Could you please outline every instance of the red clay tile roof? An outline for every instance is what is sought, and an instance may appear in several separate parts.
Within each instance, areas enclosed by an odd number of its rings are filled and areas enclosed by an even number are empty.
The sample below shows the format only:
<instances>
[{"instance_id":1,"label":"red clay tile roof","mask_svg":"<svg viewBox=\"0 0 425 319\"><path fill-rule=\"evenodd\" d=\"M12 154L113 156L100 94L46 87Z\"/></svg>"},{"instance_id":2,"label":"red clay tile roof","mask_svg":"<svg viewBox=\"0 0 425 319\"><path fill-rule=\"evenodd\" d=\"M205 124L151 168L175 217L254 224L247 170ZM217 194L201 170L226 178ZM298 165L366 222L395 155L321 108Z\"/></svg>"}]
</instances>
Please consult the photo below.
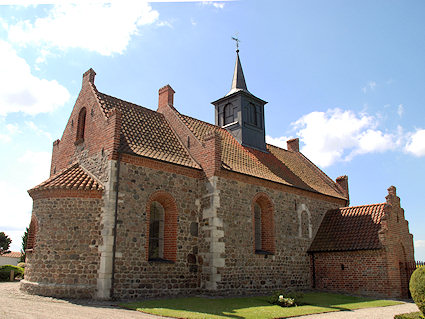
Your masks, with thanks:
<instances>
[{"instance_id":1,"label":"red clay tile roof","mask_svg":"<svg viewBox=\"0 0 425 319\"><path fill-rule=\"evenodd\" d=\"M253 176L291 186L339 198L346 199L337 186L332 180L300 153L296 152L292 152L267 144L268 153L243 146L237 142L235 138L226 130L217 126L201 121L185 115L179 114L180 118L201 142L205 134L212 129L220 134L222 145L222 160L223 168L232 171L248 175Z\"/></svg>"},{"instance_id":2,"label":"red clay tile roof","mask_svg":"<svg viewBox=\"0 0 425 319\"><path fill-rule=\"evenodd\" d=\"M339 198L346 199L344 195L334 182L300 153L287 151L271 145L267 145L269 153L262 152L239 144L235 138L226 130L214 125L181 114L176 111L182 120L197 138L202 142L204 135L212 129L220 134L222 145L222 164L224 169L299 188ZM191 157L171 128L163 115L159 113L99 92L93 84L92 86L105 113L117 107L123 114L122 125L121 150L128 153L147 157L198 169L202 169Z\"/></svg>"},{"instance_id":3,"label":"red clay tile roof","mask_svg":"<svg viewBox=\"0 0 425 319\"><path fill-rule=\"evenodd\" d=\"M122 112L122 122L121 151L128 153L151 158L185 166L200 169L200 166L192 159L175 134L162 114L148 109L138 105L127 102L100 92L95 89L96 94L103 109L106 111L116 108Z\"/></svg>"},{"instance_id":4,"label":"red clay tile roof","mask_svg":"<svg viewBox=\"0 0 425 319\"><path fill-rule=\"evenodd\" d=\"M91 174L79 165L77 162L67 168L61 171L57 174L51 177L47 180L31 189L30 191L36 190L59 189L86 190L103 190L103 185Z\"/></svg>"},{"instance_id":5,"label":"red clay tile roof","mask_svg":"<svg viewBox=\"0 0 425 319\"><path fill-rule=\"evenodd\" d=\"M3 257L16 258L20 258L22 254L19 252L8 252L10 253L1 254L0 256Z\"/></svg>"},{"instance_id":6,"label":"red clay tile roof","mask_svg":"<svg viewBox=\"0 0 425 319\"><path fill-rule=\"evenodd\" d=\"M385 203L377 204L342 208L328 211L325 215L316 235L308 251L311 252L336 251L361 250L378 249L382 248L378 235L381 228L381 221L384 214Z\"/></svg>"}]
</instances>

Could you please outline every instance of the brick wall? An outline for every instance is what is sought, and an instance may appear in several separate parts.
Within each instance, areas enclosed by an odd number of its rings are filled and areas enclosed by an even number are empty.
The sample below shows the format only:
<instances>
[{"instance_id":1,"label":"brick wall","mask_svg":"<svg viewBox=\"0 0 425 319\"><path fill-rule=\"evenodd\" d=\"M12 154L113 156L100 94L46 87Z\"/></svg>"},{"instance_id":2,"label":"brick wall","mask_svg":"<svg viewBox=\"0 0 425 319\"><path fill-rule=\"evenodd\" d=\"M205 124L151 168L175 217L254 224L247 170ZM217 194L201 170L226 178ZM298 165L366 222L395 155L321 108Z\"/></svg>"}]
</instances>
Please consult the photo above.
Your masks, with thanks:
<instances>
[{"instance_id":1,"label":"brick wall","mask_svg":"<svg viewBox=\"0 0 425 319\"><path fill-rule=\"evenodd\" d=\"M363 250L361 251L354 251L323 253L314 253L315 276L316 278L316 288L320 290L367 295L393 297L390 287L388 287L388 271L385 251L381 250Z\"/></svg>"},{"instance_id":2,"label":"brick wall","mask_svg":"<svg viewBox=\"0 0 425 319\"><path fill-rule=\"evenodd\" d=\"M101 199L93 198L43 198L34 200L33 207L33 218L37 219L38 229L33 250L27 253L25 276L20 288L30 293L50 296L80 298L93 297L96 287L97 273L99 262L98 246L102 244L101 239L99 222L101 210Z\"/></svg>"},{"instance_id":3,"label":"brick wall","mask_svg":"<svg viewBox=\"0 0 425 319\"><path fill-rule=\"evenodd\" d=\"M107 159L116 158L116 151L119 141L119 130L121 123L121 115L119 111L110 112L106 115L99 104L94 91L94 71L90 69L83 76L83 82L82 87L62 136L60 140L56 140L53 145L51 168L50 174L52 175L65 168L75 161L79 161L86 168L104 182L108 178L106 174ZM80 111L84 108L86 109L84 139L77 139L77 134Z\"/></svg>"},{"instance_id":4,"label":"brick wall","mask_svg":"<svg viewBox=\"0 0 425 319\"><path fill-rule=\"evenodd\" d=\"M408 298L408 290L409 274L405 271L406 263L414 261L413 237L409 232L408 223L405 219L404 211L400 206L400 199L396 194L396 190L393 186L388 189L387 204L384 210L385 214L381 222L381 229L378 234L383 248L379 250L363 250L355 251L314 253L315 258L314 263L317 288L331 291L397 298Z\"/></svg>"}]
</instances>

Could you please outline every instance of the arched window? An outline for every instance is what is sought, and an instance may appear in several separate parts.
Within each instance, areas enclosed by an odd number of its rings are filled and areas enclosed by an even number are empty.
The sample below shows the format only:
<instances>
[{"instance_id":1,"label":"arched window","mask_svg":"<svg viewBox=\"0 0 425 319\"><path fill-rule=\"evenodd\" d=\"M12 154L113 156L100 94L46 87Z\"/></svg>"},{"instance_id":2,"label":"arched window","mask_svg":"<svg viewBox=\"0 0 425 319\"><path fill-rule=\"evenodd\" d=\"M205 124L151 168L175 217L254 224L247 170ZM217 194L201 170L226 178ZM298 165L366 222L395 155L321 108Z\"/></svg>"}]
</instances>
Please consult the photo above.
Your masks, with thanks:
<instances>
[{"instance_id":1,"label":"arched window","mask_svg":"<svg viewBox=\"0 0 425 319\"><path fill-rule=\"evenodd\" d=\"M28 230L26 246L26 251L31 251L35 248L37 232L38 232L38 223L37 218L33 215L31 219L30 225Z\"/></svg>"},{"instance_id":2,"label":"arched window","mask_svg":"<svg viewBox=\"0 0 425 319\"><path fill-rule=\"evenodd\" d=\"M257 251L262 250L262 246L261 229L261 209L258 203L254 203L254 224L255 246L255 250Z\"/></svg>"},{"instance_id":3,"label":"arched window","mask_svg":"<svg viewBox=\"0 0 425 319\"><path fill-rule=\"evenodd\" d=\"M223 111L224 117L224 125L226 125L234 122L234 114L233 105L230 103L229 103L224 106L224 113Z\"/></svg>"},{"instance_id":4,"label":"arched window","mask_svg":"<svg viewBox=\"0 0 425 319\"><path fill-rule=\"evenodd\" d=\"M86 115L86 108L82 108L79 113L78 118L77 132L76 141L79 142L84 140L85 129Z\"/></svg>"},{"instance_id":5,"label":"arched window","mask_svg":"<svg viewBox=\"0 0 425 319\"><path fill-rule=\"evenodd\" d=\"M261 193L256 195L253 201L252 210L253 208L253 219L254 245L255 253L260 254L273 254L275 250L274 227L273 205L267 194Z\"/></svg>"},{"instance_id":6,"label":"arched window","mask_svg":"<svg viewBox=\"0 0 425 319\"><path fill-rule=\"evenodd\" d=\"M164 259L164 210L163 206L159 203L155 201L151 202L150 211L149 234L149 259Z\"/></svg>"},{"instance_id":7,"label":"arched window","mask_svg":"<svg viewBox=\"0 0 425 319\"><path fill-rule=\"evenodd\" d=\"M257 112L256 107L253 103L249 103L248 110L248 122L253 125L257 125Z\"/></svg>"},{"instance_id":8,"label":"arched window","mask_svg":"<svg viewBox=\"0 0 425 319\"><path fill-rule=\"evenodd\" d=\"M299 223L299 232L298 236L302 238L312 238L312 223L311 214L307 206L303 203L299 205L298 204L297 211Z\"/></svg>"},{"instance_id":9,"label":"arched window","mask_svg":"<svg viewBox=\"0 0 425 319\"><path fill-rule=\"evenodd\" d=\"M177 253L177 217L178 213L176 204L174 198L169 194L163 191L159 191L152 194L147 204L147 234L148 234L146 242L146 258L150 261L159 261L172 262L176 261Z\"/></svg>"}]
</instances>

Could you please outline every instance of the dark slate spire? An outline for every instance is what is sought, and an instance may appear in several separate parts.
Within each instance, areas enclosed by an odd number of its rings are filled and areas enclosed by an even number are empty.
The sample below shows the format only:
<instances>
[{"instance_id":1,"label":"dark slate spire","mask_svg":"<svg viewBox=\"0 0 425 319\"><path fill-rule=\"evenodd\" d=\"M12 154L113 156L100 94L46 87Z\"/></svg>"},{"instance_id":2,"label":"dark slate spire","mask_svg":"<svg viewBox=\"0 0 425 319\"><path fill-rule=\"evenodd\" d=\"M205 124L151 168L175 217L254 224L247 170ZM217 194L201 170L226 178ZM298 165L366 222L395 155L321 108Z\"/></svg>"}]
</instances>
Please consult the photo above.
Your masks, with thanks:
<instances>
[{"instance_id":1,"label":"dark slate spire","mask_svg":"<svg viewBox=\"0 0 425 319\"><path fill-rule=\"evenodd\" d=\"M238 91L242 90L248 92L247 87L244 76L239 56L239 50L236 50L237 55L236 60L233 77L231 89L226 95L226 96Z\"/></svg>"}]
</instances>

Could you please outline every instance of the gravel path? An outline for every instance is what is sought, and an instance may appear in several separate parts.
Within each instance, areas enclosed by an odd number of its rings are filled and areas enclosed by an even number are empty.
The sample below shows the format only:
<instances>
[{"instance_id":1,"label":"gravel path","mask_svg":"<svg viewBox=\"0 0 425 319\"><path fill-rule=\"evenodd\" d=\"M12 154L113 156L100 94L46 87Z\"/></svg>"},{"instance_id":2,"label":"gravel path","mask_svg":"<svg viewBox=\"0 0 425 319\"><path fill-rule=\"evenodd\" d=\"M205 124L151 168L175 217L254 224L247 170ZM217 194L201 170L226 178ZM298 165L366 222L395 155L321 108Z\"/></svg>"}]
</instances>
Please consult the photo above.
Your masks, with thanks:
<instances>
[{"instance_id":1,"label":"gravel path","mask_svg":"<svg viewBox=\"0 0 425 319\"><path fill-rule=\"evenodd\" d=\"M15 319L59 319L63 318L70 319L146 319L165 318L134 311L118 308L116 302L106 301L80 300L70 301L59 299L26 294L20 291L18 282L0 282L0 318ZM376 308L361 309L353 311L344 311L338 312L296 317L298 319L392 319L395 314L418 311L417 306L413 303L405 303L400 305Z\"/></svg>"},{"instance_id":2,"label":"gravel path","mask_svg":"<svg viewBox=\"0 0 425 319\"><path fill-rule=\"evenodd\" d=\"M112 302L85 300L76 300L70 301L47 297L26 294L20 291L18 282L0 282L0 319L59 319L63 318L70 319L141 319L165 318L146 314L140 312L122 309L116 306L117 303Z\"/></svg>"}]
</instances>

